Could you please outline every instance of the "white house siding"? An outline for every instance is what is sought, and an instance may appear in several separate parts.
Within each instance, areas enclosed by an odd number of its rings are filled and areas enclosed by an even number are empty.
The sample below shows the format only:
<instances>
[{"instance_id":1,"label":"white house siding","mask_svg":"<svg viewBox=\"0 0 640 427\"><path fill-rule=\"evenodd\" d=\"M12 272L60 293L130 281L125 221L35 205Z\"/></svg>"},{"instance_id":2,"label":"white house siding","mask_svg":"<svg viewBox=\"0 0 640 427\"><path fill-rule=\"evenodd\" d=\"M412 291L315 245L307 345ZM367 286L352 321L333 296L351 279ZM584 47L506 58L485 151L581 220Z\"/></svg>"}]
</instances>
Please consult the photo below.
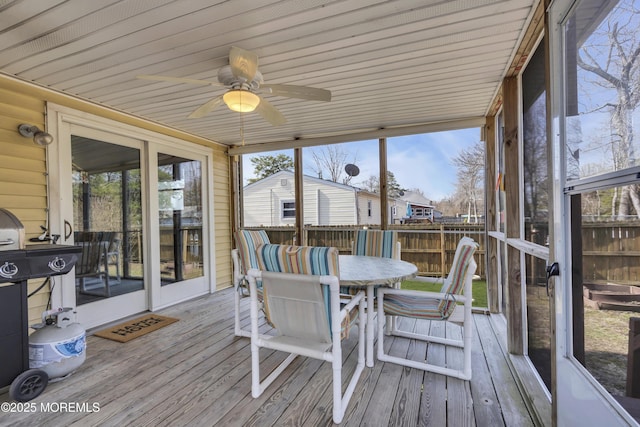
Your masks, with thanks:
<instances>
[{"instance_id":1,"label":"white house siding","mask_svg":"<svg viewBox=\"0 0 640 427\"><path fill-rule=\"evenodd\" d=\"M358 224L380 224L381 212L380 204L380 200L377 196L370 193L364 192L360 192L357 197L358 197L357 201L359 213L359 220ZM371 215L369 215L369 209L368 204L371 200Z\"/></svg>"},{"instance_id":2,"label":"white house siding","mask_svg":"<svg viewBox=\"0 0 640 427\"><path fill-rule=\"evenodd\" d=\"M305 182L304 198L305 208L305 224L309 212L313 206L307 206L307 200L310 200L315 194L316 202L312 209L317 212L317 222L312 225L334 225L355 224L356 219L355 210L355 191L351 189L334 187L317 183L309 183Z\"/></svg>"},{"instance_id":3,"label":"white house siding","mask_svg":"<svg viewBox=\"0 0 640 427\"><path fill-rule=\"evenodd\" d=\"M356 211L355 188L310 177L304 177L303 190L304 216L304 223L312 225L346 225L356 224L357 218ZM272 226L295 225L295 218L283 219L281 205L282 201L293 201L295 197L295 186L293 173L286 171L282 171L249 185L244 188L244 225L248 227L255 226Z\"/></svg>"},{"instance_id":4,"label":"white house siding","mask_svg":"<svg viewBox=\"0 0 640 427\"><path fill-rule=\"evenodd\" d=\"M287 219L282 219L281 206L281 201L294 201L295 197L295 185L293 175L287 176L283 176L276 174L249 185L244 190L243 202L244 206L244 225L249 227L254 226L270 226L295 225L295 218Z\"/></svg>"}]
</instances>

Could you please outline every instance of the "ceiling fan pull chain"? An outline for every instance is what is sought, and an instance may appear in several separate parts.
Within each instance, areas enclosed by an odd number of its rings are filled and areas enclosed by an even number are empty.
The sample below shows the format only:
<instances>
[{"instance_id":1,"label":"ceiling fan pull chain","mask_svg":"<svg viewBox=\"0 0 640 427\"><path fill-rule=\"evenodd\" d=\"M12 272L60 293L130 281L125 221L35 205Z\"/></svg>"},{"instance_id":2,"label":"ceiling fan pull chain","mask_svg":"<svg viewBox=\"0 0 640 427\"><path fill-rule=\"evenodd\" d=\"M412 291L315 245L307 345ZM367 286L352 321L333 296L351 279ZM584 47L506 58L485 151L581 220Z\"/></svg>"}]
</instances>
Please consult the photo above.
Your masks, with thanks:
<instances>
[{"instance_id":1,"label":"ceiling fan pull chain","mask_svg":"<svg viewBox=\"0 0 640 427\"><path fill-rule=\"evenodd\" d=\"M242 113L240 113L240 129L241 143L243 147L245 145L244 134L244 114Z\"/></svg>"}]
</instances>

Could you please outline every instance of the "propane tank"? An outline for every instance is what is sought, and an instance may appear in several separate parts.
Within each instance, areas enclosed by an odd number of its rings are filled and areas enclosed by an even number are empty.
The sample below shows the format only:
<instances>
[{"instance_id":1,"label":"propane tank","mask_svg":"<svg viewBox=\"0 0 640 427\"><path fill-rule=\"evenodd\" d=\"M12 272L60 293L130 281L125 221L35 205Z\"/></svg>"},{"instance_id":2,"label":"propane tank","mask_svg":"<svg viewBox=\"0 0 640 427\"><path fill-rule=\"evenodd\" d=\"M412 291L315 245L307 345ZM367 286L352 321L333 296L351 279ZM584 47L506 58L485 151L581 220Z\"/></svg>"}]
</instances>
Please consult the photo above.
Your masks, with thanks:
<instances>
[{"instance_id":1,"label":"propane tank","mask_svg":"<svg viewBox=\"0 0 640 427\"><path fill-rule=\"evenodd\" d=\"M73 372L86 360L86 332L80 324L73 322L72 316L74 313L72 308L62 308L43 312L42 323L30 326L36 330L29 337L29 367L44 370L51 379L61 378Z\"/></svg>"}]
</instances>

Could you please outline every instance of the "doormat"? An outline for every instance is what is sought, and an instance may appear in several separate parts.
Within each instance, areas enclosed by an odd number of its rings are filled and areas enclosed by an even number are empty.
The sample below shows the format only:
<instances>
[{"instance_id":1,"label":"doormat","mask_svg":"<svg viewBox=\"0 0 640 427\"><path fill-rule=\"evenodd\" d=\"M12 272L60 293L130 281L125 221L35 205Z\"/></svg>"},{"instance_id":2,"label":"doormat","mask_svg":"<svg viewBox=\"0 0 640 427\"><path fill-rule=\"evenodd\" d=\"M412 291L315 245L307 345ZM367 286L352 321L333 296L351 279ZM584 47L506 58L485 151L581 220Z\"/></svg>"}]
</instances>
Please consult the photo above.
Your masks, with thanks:
<instances>
[{"instance_id":1,"label":"doormat","mask_svg":"<svg viewBox=\"0 0 640 427\"><path fill-rule=\"evenodd\" d=\"M93 335L104 338L124 343L164 327L179 320L179 319L150 313L148 314L94 333Z\"/></svg>"}]
</instances>

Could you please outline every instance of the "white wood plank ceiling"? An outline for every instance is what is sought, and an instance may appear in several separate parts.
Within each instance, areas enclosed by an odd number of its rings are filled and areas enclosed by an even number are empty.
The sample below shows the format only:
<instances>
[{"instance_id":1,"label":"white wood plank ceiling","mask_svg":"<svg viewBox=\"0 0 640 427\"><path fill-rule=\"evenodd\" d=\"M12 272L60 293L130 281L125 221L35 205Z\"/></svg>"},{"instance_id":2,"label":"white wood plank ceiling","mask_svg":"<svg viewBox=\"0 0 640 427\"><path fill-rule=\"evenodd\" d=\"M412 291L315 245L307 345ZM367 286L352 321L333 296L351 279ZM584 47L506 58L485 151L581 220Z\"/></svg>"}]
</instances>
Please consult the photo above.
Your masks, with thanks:
<instances>
[{"instance_id":1,"label":"white wood plank ceiling","mask_svg":"<svg viewBox=\"0 0 640 427\"><path fill-rule=\"evenodd\" d=\"M285 125L272 126L255 113L242 114L246 144L294 140L394 129L450 121L477 120L486 114L531 18L537 0L227 0L0 0L0 72L229 145L240 144L241 115L223 105L201 119L187 119L188 114L206 101L225 92L223 87L169 83L135 79L141 73L217 81L217 70L227 64L231 45L256 52L259 57L259 67L266 83L304 85L331 90L332 102L318 102L264 95L288 119Z\"/></svg>"}]
</instances>

